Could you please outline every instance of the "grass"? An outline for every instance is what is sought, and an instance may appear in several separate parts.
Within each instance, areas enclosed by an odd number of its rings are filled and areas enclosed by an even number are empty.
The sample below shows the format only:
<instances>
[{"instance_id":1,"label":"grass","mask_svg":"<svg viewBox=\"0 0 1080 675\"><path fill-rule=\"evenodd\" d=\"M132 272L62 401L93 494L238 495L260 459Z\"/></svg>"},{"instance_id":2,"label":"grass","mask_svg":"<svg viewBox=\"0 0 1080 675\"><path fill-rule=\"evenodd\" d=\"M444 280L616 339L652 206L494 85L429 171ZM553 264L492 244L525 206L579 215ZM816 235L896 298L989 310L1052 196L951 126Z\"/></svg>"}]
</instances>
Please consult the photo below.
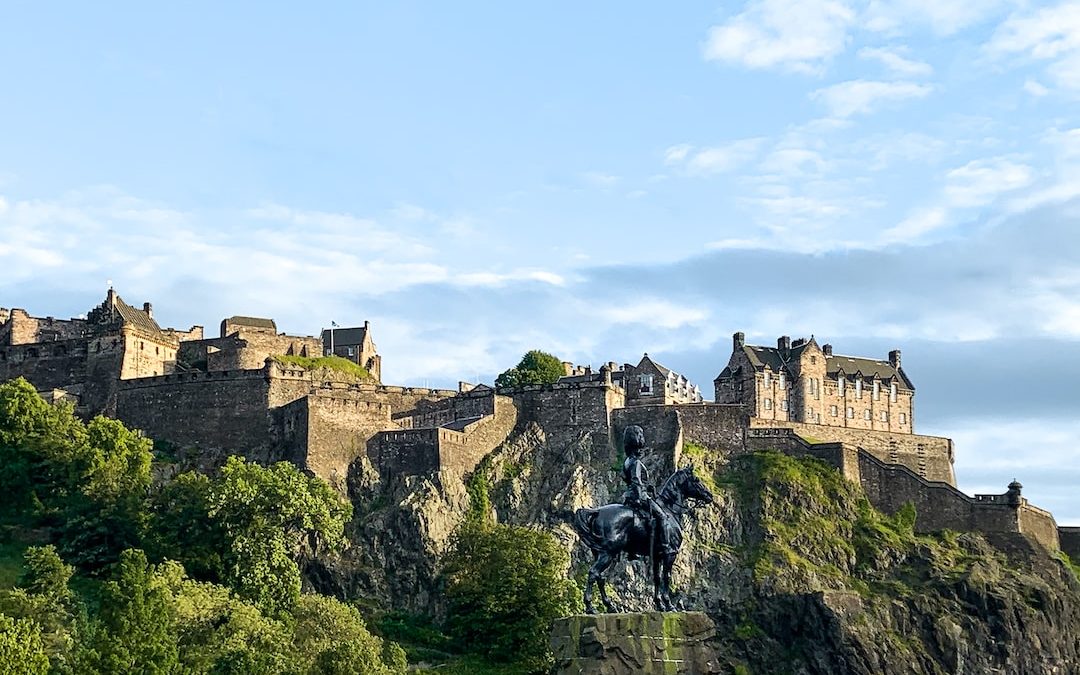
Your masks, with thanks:
<instances>
[{"instance_id":1,"label":"grass","mask_svg":"<svg viewBox=\"0 0 1080 675\"><path fill-rule=\"evenodd\" d=\"M291 355L279 355L272 358L280 364L296 366L309 370L330 370L353 376L362 379L371 379L370 373L364 368L352 361L338 356L310 357Z\"/></svg>"}]
</instances>

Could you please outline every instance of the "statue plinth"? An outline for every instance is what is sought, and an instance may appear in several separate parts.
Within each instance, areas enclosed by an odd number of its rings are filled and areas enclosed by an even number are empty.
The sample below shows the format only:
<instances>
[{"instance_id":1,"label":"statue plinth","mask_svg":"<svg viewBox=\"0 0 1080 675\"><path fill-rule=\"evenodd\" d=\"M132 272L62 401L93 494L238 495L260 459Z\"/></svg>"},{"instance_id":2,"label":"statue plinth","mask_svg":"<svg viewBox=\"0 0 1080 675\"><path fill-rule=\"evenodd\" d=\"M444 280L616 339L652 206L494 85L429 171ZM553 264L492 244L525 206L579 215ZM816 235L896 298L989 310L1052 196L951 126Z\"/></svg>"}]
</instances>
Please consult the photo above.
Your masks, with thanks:
<instances>
[{"instance_id":1,"label":"statue plinth","mask_svg":"<svg viewBox=\"0 0 1080 675\"><path fill-rule=\"evenodd\" d=\"M552 624L551 643L555 661L554 673L558 675L668 675L675 674L702 675L723 672L717 654L706 642L716 634L715 624L703 612L643 612L569 616L557 620Z\"/></svg>"}]
</instances>

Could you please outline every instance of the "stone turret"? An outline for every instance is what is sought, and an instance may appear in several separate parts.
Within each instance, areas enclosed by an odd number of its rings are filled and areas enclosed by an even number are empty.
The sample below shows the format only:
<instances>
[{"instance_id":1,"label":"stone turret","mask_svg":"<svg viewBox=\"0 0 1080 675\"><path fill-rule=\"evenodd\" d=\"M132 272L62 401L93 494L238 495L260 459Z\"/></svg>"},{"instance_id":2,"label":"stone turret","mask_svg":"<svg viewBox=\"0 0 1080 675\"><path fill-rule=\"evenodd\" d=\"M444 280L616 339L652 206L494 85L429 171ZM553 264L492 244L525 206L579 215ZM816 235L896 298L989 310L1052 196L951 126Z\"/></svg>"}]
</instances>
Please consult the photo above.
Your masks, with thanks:
<instances>
[{"instance_id":1,"label":"stone turret","mask_svg":"<svg viewBox=\"0 0 1080 675\"><path fill-rule=\"evenodd\" d=\"M1022 491L1023 485L1014 479L1008 486L1007 498L1010 506L1017 508L1023 504Z\"/></svg>"}]
</instances>

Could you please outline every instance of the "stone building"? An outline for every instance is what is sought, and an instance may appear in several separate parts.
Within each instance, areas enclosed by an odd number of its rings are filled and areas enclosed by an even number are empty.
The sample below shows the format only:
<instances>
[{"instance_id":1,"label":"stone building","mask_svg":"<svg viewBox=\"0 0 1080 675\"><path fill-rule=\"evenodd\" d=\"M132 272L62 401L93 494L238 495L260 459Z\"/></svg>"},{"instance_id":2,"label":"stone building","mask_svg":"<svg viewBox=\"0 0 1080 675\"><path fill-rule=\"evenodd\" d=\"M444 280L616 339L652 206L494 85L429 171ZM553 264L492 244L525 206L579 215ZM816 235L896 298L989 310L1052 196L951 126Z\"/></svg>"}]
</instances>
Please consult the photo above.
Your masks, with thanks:
<instances>
[{"instance_id":1,"label":"stone building","mask_svg":"<svg viewBox=\"0 0 1080 675\"><path fill-rule=\"evenodd\" d=\"M639 405L666 405L692 403L701 403L703 399L699 389L685 377L653 361L646 353L636 366L625 364L623 368L622 380L628 406Z\"/></svg>"},{"instance_id":2,"label":"stone building","mask_svg":"<svg viewBox=\"0 0 1080 675\"><path fill-rule=\"evenodd\" d=\"M322 354L320 339L309 336L298 336L278 333L274 319L242 316L234 316L223 320L220 325L220 337L186 341L181 344L178 358L180 370L195 370L209 372L261 369L268 357L286 355L302 356L315 358Z\"/></svg>"},{"instance_id":3,"label":"stone building","mask_svg":"<svg viewBox=\"0 0 1080 675\"><path fill-rule=\"evenodd\" d=\"M776 348L746 344L744 334L740 332L733 335L733 351L727 365L714 381L716 403L737 403L746 406L752 417L756 419L909 434L914 433L913 414L914 386L901 367L901 352L893 349L885 360L835 355L830 344L819 346L814 338L792 340L787 336L779 337Z\"/></svg>"},{"instance_id":4,"label":"stone building","mask_svg":"<svg viewBox=\"0 0 1080 675\"><path fill-rule=\"evenodd\" d=\"M32 317L23 309L0 310L0 380L10 380L21 376L51 398L65 398L75 402L81 414L115 413L116 387L120 380L158 376L174 372L181 339L202 338L202 326L194 326L188 330L162 329L154 319L151 303L144 303L141 310L127 304L111 287L104 301L82 318L63 319Z\"/></svg>"},{"instance_id":5,"label":"stone building","mask_svg":"<svg viewBox=\"0 0 1080 675\"><path fill-rule=\"evenodd\" d=\"M369 321L365 321L362 327L336 327L322 330L322 346L324 355L335 355L350 360L365 368L376 382L381 382L381 358L371 337Z\"/></svg>"}]
</instances>

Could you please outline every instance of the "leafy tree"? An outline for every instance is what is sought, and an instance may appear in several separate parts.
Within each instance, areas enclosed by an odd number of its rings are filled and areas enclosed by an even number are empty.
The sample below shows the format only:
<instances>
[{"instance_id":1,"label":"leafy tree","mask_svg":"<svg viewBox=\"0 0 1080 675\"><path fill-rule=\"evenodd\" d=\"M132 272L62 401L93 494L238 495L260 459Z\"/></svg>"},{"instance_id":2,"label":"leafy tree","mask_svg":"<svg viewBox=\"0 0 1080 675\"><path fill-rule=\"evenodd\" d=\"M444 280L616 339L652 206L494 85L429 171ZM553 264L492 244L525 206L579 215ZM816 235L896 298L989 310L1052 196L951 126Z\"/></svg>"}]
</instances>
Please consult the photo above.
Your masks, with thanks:
<instances>
[{"instance_id":1,"label":"leafy tree","mask_svg":"<svg viewBox=\"0 0 1080 675\"><path fill-rule=\"evenodd\" d=\"M548 533L517 526L476 524L463 527L457 534L445 566L448 607L447 629L468 649L496 660L521 662L534 668L544 668L548 661L548 631L552 620L578 610L581 605L580 590L565 574L569 564L568 554L555 538Z\"/></svg>"},{"instance_id":2,"label":"leafy tree","mask_svg":"<svg viewBox=\"0 0 1080 675\"><path fill-rule=\"evenodd\" d=\"M165 582L147 562L145 554L141 550L134 549L123 552L114 572L114 578L104 583L101 590L101 606L92 627L93 633L80 656L80 670L99 673L135 673L148 675L171 672L178 664L178 649L173 618L173 599Z\"/></svg>"},{"instance_id":3,"label":"leafy tree","mask_svg":"<svg viewBox=\"0 0 1080 675\"><path fill-rule=\"evenodd\" d=\"M217 521L210 517L212 481L207 475L195 472L188 472L178 476L158 490L151 498L151 524L148 535L148 552L156 559L168 559L182 561L185 571L193 578L208 581L220 581L224 567L223 556L228 547L224 531Z\"/></svg>"},{"instance_id":4,"label":"leafy tree","mask_svg":"<svg viewBox=\"0 0 1080 675\"><path fill-rule=\"evenodd\" d=\"M295 651L304 661L316 664L315 672L345 675L395 675L405 672L404 651L395 644L370 634L358 610L331 597L316 595L304 595L294 609L294 639Z\"/></svg>"},{"instance_id":5,"label":"leafy tree","mask_svg":"<svg viewBox=\"0 0 1080 675\"><path fill-rule=\"evenodd\" d=\"M24 554L26 570L20 579L17 587L6 593L0 602L3 612L17 619L31 619L39 626L43 648L55 670L66 670L69 665L79 627L84 618L81 603L68 586L75 569L62 561L52 546L28 548Z\"/></svg>"},{"instance_id":6,"label":"leafy tree","mask_svg":"<svg viewBox=\"0 0 1080 675\"><path fill-rule=\"evenodd\" d=\"M0 675L45 675L48 671L50 663L42 645L40 627L31 619L15 619L0 613Z\"/></svg>"},{"instance_id":7,"label":"leafy tree","mask_svg":"<svg viewBox=\"0 0 1080 675\"><path fill-rule=\"evenodd\" d=\"M289 462L279 462L270 467L263 467L233 455L222 470L220 477L212 481L207 497L209 517L221 531L226 545L222 558L221 579L241 596L254 602L268 615L277 616L289 611L300 595L300 575L297 559L303 554L314 555L325 549L335 549L344 544L344 526L351 518L353 507L320 478L307 476Z\"/></svg>"},{"instance_id":8,"label":"leafy tree","mask_svg":"<svg viewBox=\"0 0 1080 675\"><path fill-rule=\"evenodd\" d=\"M497 387L516 387L531 384L547 384L556 382L559 378L565 375L565 369L560 359L548 353L538 350L531 350L525 354L516 366L505 371L498 376L495 382Z\"/></svg>"}]
</instances>

